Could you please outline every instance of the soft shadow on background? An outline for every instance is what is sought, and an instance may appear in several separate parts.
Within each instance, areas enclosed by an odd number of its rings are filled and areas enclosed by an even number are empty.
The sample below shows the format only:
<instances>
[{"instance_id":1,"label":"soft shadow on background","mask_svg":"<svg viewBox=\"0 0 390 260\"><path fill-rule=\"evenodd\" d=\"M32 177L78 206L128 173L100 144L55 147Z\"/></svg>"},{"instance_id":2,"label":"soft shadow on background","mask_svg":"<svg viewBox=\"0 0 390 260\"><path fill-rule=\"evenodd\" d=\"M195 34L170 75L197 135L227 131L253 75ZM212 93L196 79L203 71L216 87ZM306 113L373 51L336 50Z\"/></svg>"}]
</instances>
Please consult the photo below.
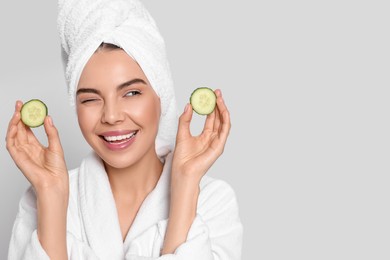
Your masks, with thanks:
<instances>
[{"instance_id":1,"label":"soft shadow on background","mask_svg":"<svg viewBox=\"0 0 390 260\"><path fill-rule=\"evenodd\" d=\"M166 41L176 89L179 110L183 109L193 89L200 86L222 89L232 117L231 135L223 155L208 174L230 183L236 191L245 232L244 237L243 259L308 259L390 259L389 158L390 154L389 93L389 4L385 1L221 1L160 1L144 0L157 22ZM25 101L35 97L44 100L60 132L69 169L76 167L89 150L79 131L74 111L68 105L56 25L57 1L11 2L0 3L0 28L1 34L0 63L1 89L0 102L2 106L0 118L0 187L1 191L0 204L0 259L7 259L8 244L19 200L28 183L13 163L5 148L6 128L17 98ZM193 133L200 132L203 117L194 116ZM42 128L35 130L41 141L46 142Z\"/></svg>"}]
</instances>

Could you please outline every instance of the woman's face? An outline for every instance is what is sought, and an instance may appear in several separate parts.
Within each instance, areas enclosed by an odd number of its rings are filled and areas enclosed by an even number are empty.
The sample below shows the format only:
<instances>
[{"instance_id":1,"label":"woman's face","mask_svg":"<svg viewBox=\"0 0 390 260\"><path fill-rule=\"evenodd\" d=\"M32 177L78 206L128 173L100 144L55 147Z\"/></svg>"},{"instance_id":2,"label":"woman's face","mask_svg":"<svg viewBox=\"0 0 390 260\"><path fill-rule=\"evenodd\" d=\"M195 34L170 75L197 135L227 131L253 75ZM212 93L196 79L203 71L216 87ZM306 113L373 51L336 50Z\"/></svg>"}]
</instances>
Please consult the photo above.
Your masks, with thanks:
<instances>
[{"instance_id":1,"label":"woman's face","mask_svg":"<svg viewBox=\"0 0 390 260\"><path fill-rule=\"evenodd\" d=\"M77 88L76 101L78 119L81 130L85 139L105 163L115 168L125 168L132 165L145 156L156 156L155 149L155 140L158 129L160 114L160 101L140 67L126 52L121 49L98 51L92 56L84 68Z\"/></svg>"}]
</instances>

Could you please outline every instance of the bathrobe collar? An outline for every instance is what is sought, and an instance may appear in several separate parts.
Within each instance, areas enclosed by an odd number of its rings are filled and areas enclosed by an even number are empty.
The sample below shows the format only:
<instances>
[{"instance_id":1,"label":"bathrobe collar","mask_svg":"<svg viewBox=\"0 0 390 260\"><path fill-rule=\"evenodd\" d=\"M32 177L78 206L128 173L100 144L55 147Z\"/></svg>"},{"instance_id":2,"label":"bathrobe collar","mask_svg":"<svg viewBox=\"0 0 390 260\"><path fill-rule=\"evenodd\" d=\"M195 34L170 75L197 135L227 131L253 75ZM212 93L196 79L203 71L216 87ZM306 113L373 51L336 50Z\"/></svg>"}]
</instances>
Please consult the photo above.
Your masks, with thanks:
<instances>
[{"instance_id":1,"label":"bathrobe collar","mask_svg":"<svg viewBox=\"0 0 390 260\"><path fill-rule=\"evenodd\" d=\"M86 237L88 243L100 259L124 259L124 244L128 244L145 230L159 221L168 218L169 202L169 193L172 153L169 153L166 157L163 171L155 188L146 198L142 204L123 243L116 206L107 174L102 161L96 153L92 152L88 157L84 159L79 169L79 198L81 217L85 231Z\"/></svg>"}]
</instances>

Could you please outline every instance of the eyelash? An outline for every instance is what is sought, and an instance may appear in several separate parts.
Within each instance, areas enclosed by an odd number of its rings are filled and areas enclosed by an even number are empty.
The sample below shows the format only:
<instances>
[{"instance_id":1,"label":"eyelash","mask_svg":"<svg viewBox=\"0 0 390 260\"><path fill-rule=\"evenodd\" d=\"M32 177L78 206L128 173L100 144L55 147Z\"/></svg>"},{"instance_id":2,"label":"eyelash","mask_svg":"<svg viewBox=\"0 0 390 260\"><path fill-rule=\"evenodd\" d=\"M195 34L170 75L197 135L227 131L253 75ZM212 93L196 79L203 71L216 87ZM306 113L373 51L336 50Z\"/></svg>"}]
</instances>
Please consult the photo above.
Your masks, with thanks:
<instances>
[{"instance_id":1,"label":"eyelash","mask_svg":"<svg viewBox=\"0 0 390 260\"><path fill-rule=\"evenodd\" d=\"M82 104L90 102L98 100L96 99L89 99L81 101L81 105Z\"/></svg>"},{"instance_id":2,"label":"eyelash","mask_svg":"<svg viewBox=\"0 0 390 260\"><path fill-rule=\"evenodd\" d=\"M141 94L141 92L136 90L133 90L128 92L123 96L128 97L139 95ZM81 104L83 104L94 101L99 100L97 99L87 99L82 101L81 100ZM132 95L129 95L130 94Z\"/></svg>"},{"instance_id":3,"label":"eyelash","mask_svg":"<svg viewBox=\"0 0 390 260\"><path fill-rule=\"evenodd\" d=\"M139 95L141 94L141 92L136 90L133 90L128 92L123 96L127 97ZM131 93L133 95L128 95Z\"/></svg>"}]
</instances>

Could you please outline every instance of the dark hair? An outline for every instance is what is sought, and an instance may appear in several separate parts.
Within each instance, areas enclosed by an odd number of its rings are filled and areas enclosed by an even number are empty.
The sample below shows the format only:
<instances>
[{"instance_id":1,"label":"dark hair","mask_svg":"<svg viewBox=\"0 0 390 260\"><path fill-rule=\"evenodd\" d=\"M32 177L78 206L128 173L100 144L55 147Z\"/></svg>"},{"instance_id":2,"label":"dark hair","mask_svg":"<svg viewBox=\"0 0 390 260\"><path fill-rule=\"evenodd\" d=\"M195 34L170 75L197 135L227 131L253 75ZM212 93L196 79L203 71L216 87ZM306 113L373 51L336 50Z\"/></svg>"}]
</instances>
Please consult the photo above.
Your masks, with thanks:
<instances>
[{"instance_id":1,"label":"dark hair","mask_svg":"<svg viewBox=\"0 0 390 260\"><path fill-rule=\"evenodd\" d=\"M95 52L106 50L109 50L122 49L122 48L114 44L102 42Z\"/></svg>"}]
</instances>

